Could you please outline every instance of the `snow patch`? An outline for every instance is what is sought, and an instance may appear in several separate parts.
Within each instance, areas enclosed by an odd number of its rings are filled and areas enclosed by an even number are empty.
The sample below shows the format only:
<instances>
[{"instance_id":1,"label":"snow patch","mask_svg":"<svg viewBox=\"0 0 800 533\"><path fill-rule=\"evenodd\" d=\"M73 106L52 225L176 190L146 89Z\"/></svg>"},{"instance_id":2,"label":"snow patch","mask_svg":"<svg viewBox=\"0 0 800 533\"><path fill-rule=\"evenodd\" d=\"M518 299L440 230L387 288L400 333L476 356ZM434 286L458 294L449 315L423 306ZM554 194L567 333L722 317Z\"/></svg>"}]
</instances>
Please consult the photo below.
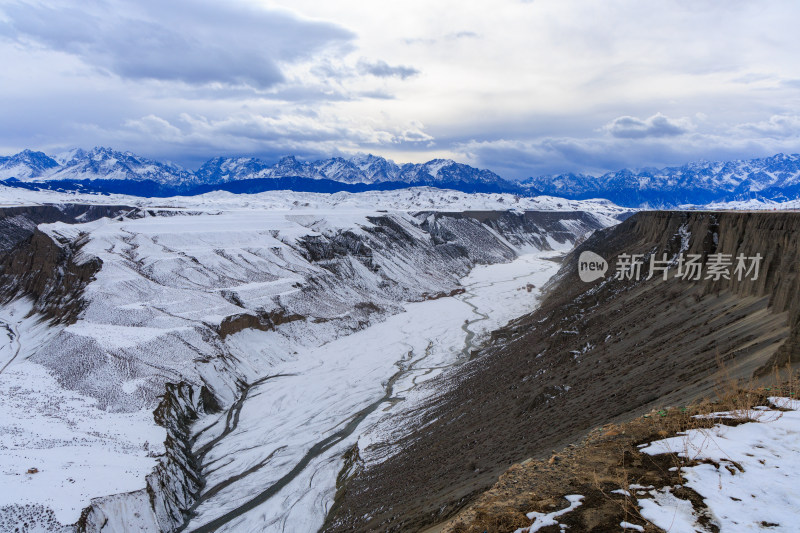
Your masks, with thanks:
<instances>
[{"instance_id":1,"label":"snow patch","mask_svg":"<svg viewBox=\"0 0 800 533\"><path fill-rule=\"evenodd\" d=\"M693 429L677 436L653 442L643 447L642 452L654 455L670 453L701 463L681 469L686 485L702 496L715 524L723 531L756 530L767 527L770 531L783 532L796 531L797 509L800 508L800 493L797 489L800 484L800 400L774 397L769 400L774 406L789 410L760 409L747 412L747 419L754 420L734 426L717 425L709 429ZM643 516L663 529L681 531L697 528L697 517L689 502L676 498L668 488L658 491L653 500L639 499ZM718 413L719 416L730 417L732 413Z\"/></svg>"},{"instance_id":2,"label":"snow patch","mask_svg":"<svg viewBox=\"0 0 800 533\"><path fill-rule=\"evenodd\" d=\"M0 395L3 399L0 415L0 507L11 505L40 504L53 510L60 524L75 523L90 499L110 494L133 491L144 487L144 478L156 465L156 454L163 453L164 429L154 425L152 411L146 410L130 413L113 413L96 408L97 400L62 388L44 367L27 360L8 367L0 380Z\"/></svg>"},{"instance_id":3,"label":"snow patch","mask_svg":"<svg viewBox=\"0 0 800 533\"><path fill-rule=\"evenodd\" d=\"M527 517L533 521L530 527L517 529L514 533L534 533L545 527L552 526L564 526L555 519L572 511L581 505L584 496L580 495L566 495L565 498L569 502L569 506L561 510L548 513L532 512L527 513Z\"/></svg>"}]
</instances>

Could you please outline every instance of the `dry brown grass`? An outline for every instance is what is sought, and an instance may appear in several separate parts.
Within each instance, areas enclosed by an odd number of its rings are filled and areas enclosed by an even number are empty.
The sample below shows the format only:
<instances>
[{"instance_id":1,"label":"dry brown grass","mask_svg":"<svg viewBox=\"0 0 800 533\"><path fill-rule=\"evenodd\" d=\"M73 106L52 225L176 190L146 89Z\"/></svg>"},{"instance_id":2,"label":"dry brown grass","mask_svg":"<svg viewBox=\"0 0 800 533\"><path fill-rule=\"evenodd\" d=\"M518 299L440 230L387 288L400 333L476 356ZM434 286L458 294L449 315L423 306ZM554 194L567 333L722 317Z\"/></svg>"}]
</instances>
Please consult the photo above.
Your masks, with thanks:
<instances>
[{"instance_id":1,"label":"dry brown grass","mask_svg":"<svg viewBox=\"0 0 800 533\"><path fill-rule=\"evenodd\" d=\"M564 496L568 494L583 494L585 498L581 506L559 519L574 531L598 532L619 531L619 523L624 520L644 527L646 532L661 531L640 516L635 493L628 496L613 491L620 489L627 490L631 484L659 487L682 484L681 468L694 463L688 450L681 450L688 459L672 454L650 456L639 451L639 445L688 431L708 429L719 423L736 424L758 416L756 406L767 405L769 396L785 396L795 398L800 384L798 377L790 368L776 369L769 384L758 386L751 382L743 383L732 379L720 360L714 399L704 399L687 406L667 407L655 410L621 424L607 424L592 430L581 444L569 446L545 460L534 460L512 466L489 491L447 523L442 533L506 533L531 524L525 514L530 511L551 512L568 506ZM704 505L701 497L690 489L682 488L677 496L690 501L700 514ZM696 417L720 411L733 411L739 414L739 418L722 420ZM709 530L714 530L713 524L708 523Z\"/></svg>"}]
</instances>

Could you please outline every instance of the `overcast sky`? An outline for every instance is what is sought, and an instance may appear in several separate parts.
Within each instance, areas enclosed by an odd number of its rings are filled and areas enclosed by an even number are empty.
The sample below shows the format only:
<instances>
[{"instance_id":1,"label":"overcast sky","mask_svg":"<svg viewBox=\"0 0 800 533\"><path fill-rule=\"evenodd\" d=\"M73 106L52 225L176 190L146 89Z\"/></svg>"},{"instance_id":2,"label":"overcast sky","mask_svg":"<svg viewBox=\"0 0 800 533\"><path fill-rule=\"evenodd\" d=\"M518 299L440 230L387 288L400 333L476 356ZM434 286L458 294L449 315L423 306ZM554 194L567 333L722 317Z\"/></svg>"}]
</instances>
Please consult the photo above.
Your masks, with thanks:
<instances>
[{"instance_id":1,"label":"overcast sky","mask_svg":"<svg viewBox=\"0 0 800 533\"><path fill-rule=\"evenodd\" d=\"M411 163L443 156L492 170L508 178L572 171L595 173L627 167L660 166L701 159L731 159L800 152L800 2L719 0L507 0L483 1L243 0L239 1L141 0L26 1L4 0L0 8L0 153L7 155L28 147L52 154L73 147L107 146L195 168L215 155L252 155L271 161L288 154L312 158L368 152Z\"/></svg>"}]
</instances>

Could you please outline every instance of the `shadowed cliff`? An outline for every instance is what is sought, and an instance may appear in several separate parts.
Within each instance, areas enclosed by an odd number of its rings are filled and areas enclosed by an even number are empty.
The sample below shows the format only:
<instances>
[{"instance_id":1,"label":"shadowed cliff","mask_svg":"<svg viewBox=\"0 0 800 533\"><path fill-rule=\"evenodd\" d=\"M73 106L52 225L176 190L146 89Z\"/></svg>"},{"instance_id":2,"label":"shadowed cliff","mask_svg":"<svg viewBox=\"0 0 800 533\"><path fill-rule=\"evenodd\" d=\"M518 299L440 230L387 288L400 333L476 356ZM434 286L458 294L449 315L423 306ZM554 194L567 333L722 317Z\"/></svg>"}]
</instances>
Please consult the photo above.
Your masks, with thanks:
<instances>
[{"instance_id":1,"label":"shadowed cliff","mask_svg":"<svg viewBox=\"0 0 800 533\"><path fill-rule=\"evenodd\" d=\"M775 365L799 362L800 213L765 213L646 212L637 214L615 227L599 231L568 256L540 308L494 333L492 342L472 362L429 383L430 399L413 412L383 420L388 432L401 425L413 428L391 443L401 451L377 465L350 465L353 474L343 485L324 531L419 531L450 516L494 482L511 464L531 457L542 458L606 422L623 420L656 406L683 404L699 397L710 396L721 375L745 379L771 372ZM666 282L659 275L646 281L650 253L661 259L664 252L671 261L680 253L701 255L705 278L711 254L761 256L759 277L693 281L674 277L675 263ZM577 275L578 256L588 249L607 259L610 267L604 279L584 284ZM619 254L643 254L642 280L613 279Z\"/></svg>"}]
</instances>

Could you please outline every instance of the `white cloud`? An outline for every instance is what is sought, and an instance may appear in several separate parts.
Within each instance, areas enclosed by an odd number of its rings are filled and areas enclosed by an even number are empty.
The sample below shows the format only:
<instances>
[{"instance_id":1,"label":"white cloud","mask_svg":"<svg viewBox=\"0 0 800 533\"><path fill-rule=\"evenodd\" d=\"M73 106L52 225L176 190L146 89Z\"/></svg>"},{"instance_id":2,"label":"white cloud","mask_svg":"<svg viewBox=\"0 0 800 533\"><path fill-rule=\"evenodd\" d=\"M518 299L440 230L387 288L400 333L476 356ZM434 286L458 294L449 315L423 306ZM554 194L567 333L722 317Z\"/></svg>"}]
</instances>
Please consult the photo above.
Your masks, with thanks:
<instances>
[{"instance_id":1,"label":"white cloud","mask_svg":"<svg viewBox=\"0 0 800 533\"><path fill-rule=\"evenodd\" d=\"M800 4L787 0L765 3L680 0L646 3L635 0L538 0L534 2L460 0L384 2L300 0L239 0L233 3L100 0L78 4L65 1L11 0L0 5L0 54L4 58L3 117L0 145L9 151L27 148L54 150L64 146L108 144L193 165L220 153L251 153L269 158L295 151L300 155L366 151L412 162L438 157L464 158L513 178L544 172L613 170L620 167L677 164L696 158L747 157L797 149L796 93L800 70L795 51L800 48L800 34L793 23L800 17Z\"/></svg>"},{"instance_id":2,"label":"white cloud","mask_svg":"<svg viewBox=\"0 0 800 533\"><path fill-rule=\"evenodd\" d=\"M780 139L789 138L800 138L800 115L794 114L772 115L768 120L751 123L747 123L737 126L737 132L741 135L746 135Z\"/></svg>"},{"instance_id":3,"label":"white cloud","mask_svg":"<svg viewBox=\"0 0 800 533\"><path fill-rule=\"evenodd\" d=\"M154 140L172 142L179 141L183 136L183 132L179 129L160 117L151 114L138 119L133 119L126 121L126 126L132 130L143 133L147 135Z\"/></svg>"}]
</instances>

